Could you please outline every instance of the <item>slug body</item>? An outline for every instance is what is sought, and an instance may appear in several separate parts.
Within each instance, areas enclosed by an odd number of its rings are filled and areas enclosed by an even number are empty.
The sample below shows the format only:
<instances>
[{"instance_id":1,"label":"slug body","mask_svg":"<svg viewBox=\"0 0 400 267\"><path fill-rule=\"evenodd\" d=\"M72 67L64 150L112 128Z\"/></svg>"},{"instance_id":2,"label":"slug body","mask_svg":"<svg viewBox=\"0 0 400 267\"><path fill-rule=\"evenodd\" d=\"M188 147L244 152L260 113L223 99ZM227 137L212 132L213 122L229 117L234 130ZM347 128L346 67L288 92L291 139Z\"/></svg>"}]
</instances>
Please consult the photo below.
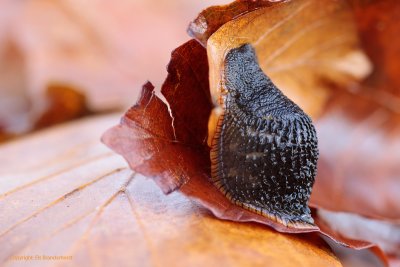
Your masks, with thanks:
<instances>
[{"instance_id":1,"label":"slug body","mask_svg":"<svg viewBox=\"0 0 400 267\"><path fill-rule=\"evenodd\" d=\"M209 129L212 134L211 145L212 179L214 183L233 203L287 225L298 226L314 224L308 204L316 173L318 155L317 138L315 129L310 118L294 103L281 92L263 72L259 66L254 50L249 43L237 48L230 50L225 59L224 74L224 93L220 98L220 108L222 112L215 121L217 122L213 129Z\"/></svg>"}]
</instances>

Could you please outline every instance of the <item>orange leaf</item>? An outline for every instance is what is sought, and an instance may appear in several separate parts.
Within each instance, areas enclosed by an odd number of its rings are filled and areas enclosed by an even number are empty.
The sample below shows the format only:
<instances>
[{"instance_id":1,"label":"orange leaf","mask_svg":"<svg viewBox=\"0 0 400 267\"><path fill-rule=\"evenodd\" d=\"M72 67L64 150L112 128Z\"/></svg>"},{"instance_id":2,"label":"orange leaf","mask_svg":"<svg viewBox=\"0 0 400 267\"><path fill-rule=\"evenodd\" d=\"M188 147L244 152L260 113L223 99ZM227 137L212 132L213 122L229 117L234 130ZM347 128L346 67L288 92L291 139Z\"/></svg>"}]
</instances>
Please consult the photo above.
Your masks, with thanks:
<instances>
[{"instance_id":1,"label":"orange leaf","mask_svg":"<svg viewBox=\"0 0 400 267\"><path fill-rule=\"evenodd\" d=\"M210 89L215 99L219 98L223 76L223 66L226 54L232 49L247 43L251 44L255 49L260 67L280 90L313 118L318 118L323 111L331 93L326 83L345 85L356 82L370 73L370 63L360 48L355 24L352 19L352 13L349 6L343 1L325 1L290 1L283 3L279 3L267 8L261 8L243 15L226 23L210 36L207 43L207 47L210 70Z\"/></svg>"},{"instance_id":2,"label":"orange leaf","mask_svg":"<svg viewBox=\"0 0 400 267\"><path fill-rule=\"evenodd\" d=\"M226 265L233 266L263 266L267 261L269 266L341 266L326 244L317 235L291 236L279 233L258 225L220 221L211 216L205 209L178 193L165 196L153 182L133 173L126 167L126 163L98 142L99 134L117 119L118 115L108 115L81 120L39 132L0 147L1 176L0 183L0 264L5 266L21 263L21 257L41 257L40 263L52 265L85 266L103 265L110 266L191 266L195 265L206 266ZM38 150L44 146L52 149ZM59 259L45 260L51 256ZM35 263L26 259L25 264Z\"/></svg>"}]
</instances>

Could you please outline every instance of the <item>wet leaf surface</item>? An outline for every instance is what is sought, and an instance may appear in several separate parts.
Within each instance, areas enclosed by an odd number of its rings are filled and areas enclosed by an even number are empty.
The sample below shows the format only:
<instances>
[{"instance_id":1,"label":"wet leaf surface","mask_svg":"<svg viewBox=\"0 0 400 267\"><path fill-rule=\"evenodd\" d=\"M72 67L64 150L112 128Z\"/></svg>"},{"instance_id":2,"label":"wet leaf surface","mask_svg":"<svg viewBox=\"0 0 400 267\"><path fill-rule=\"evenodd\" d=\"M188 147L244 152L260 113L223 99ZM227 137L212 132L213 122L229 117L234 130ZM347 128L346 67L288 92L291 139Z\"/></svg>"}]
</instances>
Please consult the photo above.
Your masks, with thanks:
<instances>
[{"instance_id":1,"label":"wet leaf surface","mask_svg":"<svg viewBox=\"0 0 400 267\"><path fill-rule=\"evenodd\" d=\"M265 227L250 223L238 223L218 220L205 209L176 191L167 196L152 181L132 172L121 157L113 153L99 142L100 134L116 120L120 115L107 115L84 119L33 134L0 147L0 247L0 262L2 266L94 266L194 266L264 266L266 261L271 266L341 266L326 244L316 235L296 236L282 234ZM20 255L72 256L70 260L46 260L23 262L14 259ZM39 147L51 147L52 149L38 150Z\"/></svg>"}]
</instances>

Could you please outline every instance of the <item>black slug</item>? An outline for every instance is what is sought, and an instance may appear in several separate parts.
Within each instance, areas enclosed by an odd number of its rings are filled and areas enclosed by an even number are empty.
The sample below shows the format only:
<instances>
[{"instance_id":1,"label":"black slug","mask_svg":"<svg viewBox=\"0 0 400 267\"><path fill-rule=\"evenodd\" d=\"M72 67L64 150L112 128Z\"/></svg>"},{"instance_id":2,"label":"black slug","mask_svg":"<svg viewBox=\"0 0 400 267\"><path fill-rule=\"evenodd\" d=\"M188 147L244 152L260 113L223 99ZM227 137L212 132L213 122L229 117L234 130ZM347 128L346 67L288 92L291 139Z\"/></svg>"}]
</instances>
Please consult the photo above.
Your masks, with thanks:
<instances>
[{"instance_id":1,"label":"black slug","mask_svg":"<svg viewBox=\"0 0 400 267\"><path fill-rule=\"evenodd\" d=\"M216 125L209 124L211 137L211 147L212 179L214 183L226 196L230 201L244 208L268 217L285 225L314 224L308 204L315 178L318 158L317 138L315 129L309 116L302 111L298 106L284 95L263 72L259 66L254 49L250 44L245 44L240 47L230 50L226 56L224 64L224 86L219 109L223 111L216 119Z\"/></svg>"}]
</instances>

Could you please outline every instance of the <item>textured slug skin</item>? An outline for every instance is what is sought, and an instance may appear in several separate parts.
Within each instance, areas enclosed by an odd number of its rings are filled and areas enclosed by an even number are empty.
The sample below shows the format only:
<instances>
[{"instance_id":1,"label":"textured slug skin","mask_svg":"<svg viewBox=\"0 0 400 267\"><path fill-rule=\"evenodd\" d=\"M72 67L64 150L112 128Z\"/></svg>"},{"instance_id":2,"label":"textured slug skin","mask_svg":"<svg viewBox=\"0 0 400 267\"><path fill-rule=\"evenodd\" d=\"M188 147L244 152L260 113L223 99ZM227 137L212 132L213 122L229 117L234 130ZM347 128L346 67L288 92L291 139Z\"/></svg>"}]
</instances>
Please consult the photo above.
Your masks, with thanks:
<instances>
[{"instance_id":1,"label":"textured slug skin","mask_svg":"<svg viewBox=\"0 0 400 267\"><path fill-rule=\"evenodd\" d=\"M237 48L230 50L226 56L224 64L224 90L219 99L220 105L215 108L209 124L209 143L211 147L212 179L215 185L235 204L263 215L289 226L299 227L313 223L308 204L315 176L318 156L317 138L315 129L310 118L298 106L285 96L281 92L263 72L259 66L254 50L249 43Z\"/></svg>"}]
</instances>

